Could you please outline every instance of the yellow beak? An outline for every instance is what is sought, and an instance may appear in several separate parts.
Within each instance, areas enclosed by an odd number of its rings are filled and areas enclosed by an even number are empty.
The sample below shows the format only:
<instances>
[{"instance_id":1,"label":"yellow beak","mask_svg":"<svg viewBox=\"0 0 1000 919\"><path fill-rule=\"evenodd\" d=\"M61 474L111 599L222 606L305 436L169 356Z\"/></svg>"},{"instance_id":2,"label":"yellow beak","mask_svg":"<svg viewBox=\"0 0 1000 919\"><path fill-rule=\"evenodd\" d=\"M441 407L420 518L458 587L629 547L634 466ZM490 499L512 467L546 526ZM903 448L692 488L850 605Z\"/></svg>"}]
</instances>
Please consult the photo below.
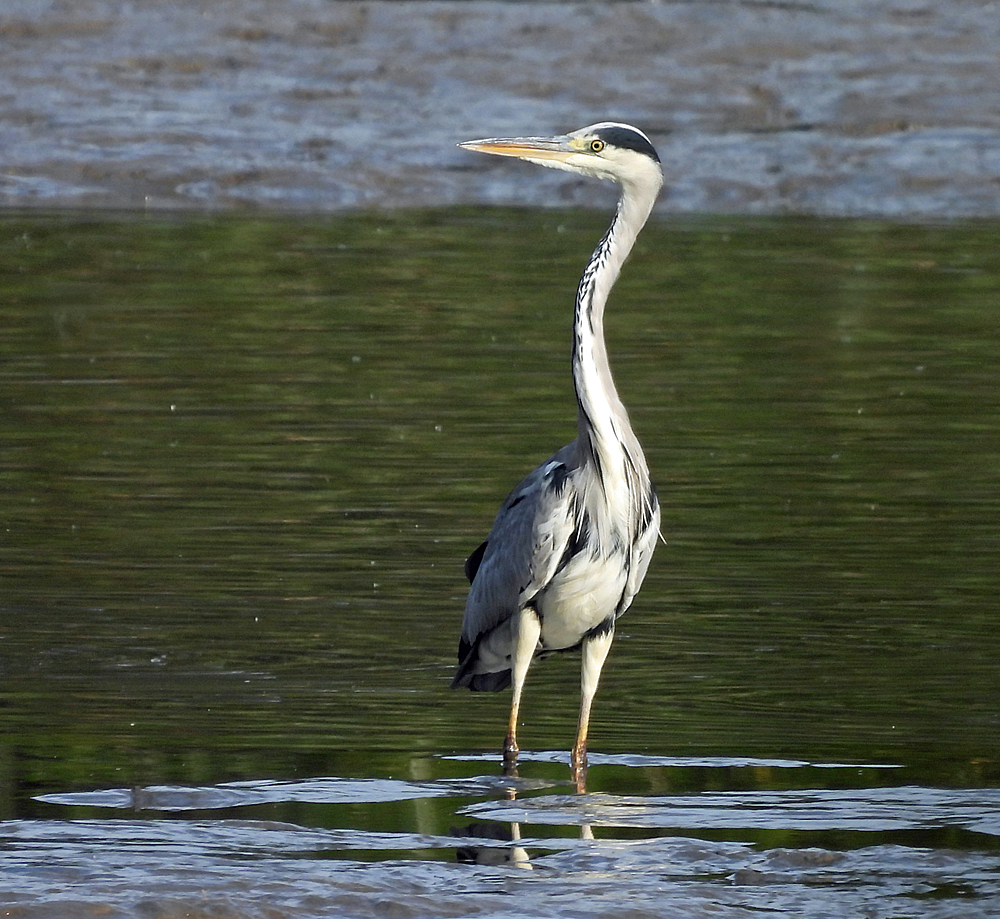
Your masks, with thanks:
<instances>
[{"instance_id":1,"label":"yellow beak","mask_svg":"<svg viewBox=\"0 0 1000 919\"><path fill-rule=\"evenodd\" d=\"M458 144L460 148L496 155L514 157L537 162L544 161L565 162L568 158L580 152L571 145L569 137L544 138L540 137L527 137L523 138L498 138L469 141Z\"/></svg>"}]
</instances>

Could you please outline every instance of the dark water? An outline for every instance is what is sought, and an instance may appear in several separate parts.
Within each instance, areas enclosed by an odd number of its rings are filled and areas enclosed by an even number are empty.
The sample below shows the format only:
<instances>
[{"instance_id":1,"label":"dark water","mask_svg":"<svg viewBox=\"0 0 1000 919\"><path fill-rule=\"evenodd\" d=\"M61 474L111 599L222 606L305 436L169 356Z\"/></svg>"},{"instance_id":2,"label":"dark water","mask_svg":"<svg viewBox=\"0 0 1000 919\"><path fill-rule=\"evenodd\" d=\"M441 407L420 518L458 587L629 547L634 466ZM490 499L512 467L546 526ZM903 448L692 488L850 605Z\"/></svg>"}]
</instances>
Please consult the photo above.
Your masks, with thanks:
<instances>
[{"instance_id":1,"label":"dark water","mask_svg":"<svg viewBox=\"0 0 1000 919\"><path fill-rule=\"evenodd\" d=\"M605 219L602 215L485 209L310 219L5 215L0 221L0 673L0 901L12 916L920 916L988 916L1000 913L998 552L1000 369L1000 227L993 223L908 226L877 222L741 219L666 221L649 227L615 294L607 321L616 376L660 488L665 534L645 587L619 630L595 709L588 795L570 795L566 752L574 732L578 660L555 657L533 670L525 698L521 782L500 781L497 757L509 698L448 692L464 594L462 564L516 478L575 433L567 360L572 288ZM459 862L525 862L534 870Z\"/></svg>"}]
</instances>

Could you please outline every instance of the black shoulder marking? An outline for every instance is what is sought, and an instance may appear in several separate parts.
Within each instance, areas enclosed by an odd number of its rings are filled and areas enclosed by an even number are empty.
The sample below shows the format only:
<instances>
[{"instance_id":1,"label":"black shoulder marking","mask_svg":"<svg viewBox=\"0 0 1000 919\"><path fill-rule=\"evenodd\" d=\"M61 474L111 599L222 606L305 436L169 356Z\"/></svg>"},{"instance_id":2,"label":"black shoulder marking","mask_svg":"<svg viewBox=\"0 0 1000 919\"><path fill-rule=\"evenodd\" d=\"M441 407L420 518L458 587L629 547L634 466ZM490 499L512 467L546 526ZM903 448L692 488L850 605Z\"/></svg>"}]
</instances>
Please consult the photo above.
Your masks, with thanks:
<instances>
[{"instance_id":1,"label":"black shoulder marking","mask_svg":"<svg viewBox=\"0 0 1000 919\"><path fill-rule=\"evenodd\" d=\"M556 573L560 572L569 562L575 556L586 548L589 542L591 525L589 515L584 511L578 518L575 526L556 568Z\"/></svg>"},{"instance_id":2,"label":"black shoulder marking","mask_svg":"<svg viewBox=\"0 0 1000 919\"><path fill-rule=\"evenodd\" d=\"M552 489L557 493L561 493L569 477L569 471L567 467L564 463L556 463L549 471L547 476Z\"/></svg>"},{"instance_id":3,"label":"black shoulder marking","mask_svg":"<svg viewBox=\"0 0 1000 919\"><path fill-rule=\"evenodd\" d=\"M643 506L640 524L640 533L644 531L652 521L652 517L659 505L657 491L654 484L650 481L648 491Z\"/></svg>"},{"instance_id":4,"label":"black shoulder marking","mask_svg":"<svg viewBox=\"0 0 1000 919\"><path fill-rule=\"evenodd\" d=\"M474 580L480 566L489 541L484 541L466 560L464 566L465 575L471 584Z\"/></svg>"},{"instance_id":5,"label":"black shoulder marking","mask_svg":"<svg viewBox=\"0 0 1000 919\"><path fill-rule=\"evenodd\" d=\"M602 128L595 132L598 137L613 146L632 150L643 154L651 158L656 164L661 162L654 148L647 138L638 132L623 125L613 125Z\"/></svg>"}]
</instances>

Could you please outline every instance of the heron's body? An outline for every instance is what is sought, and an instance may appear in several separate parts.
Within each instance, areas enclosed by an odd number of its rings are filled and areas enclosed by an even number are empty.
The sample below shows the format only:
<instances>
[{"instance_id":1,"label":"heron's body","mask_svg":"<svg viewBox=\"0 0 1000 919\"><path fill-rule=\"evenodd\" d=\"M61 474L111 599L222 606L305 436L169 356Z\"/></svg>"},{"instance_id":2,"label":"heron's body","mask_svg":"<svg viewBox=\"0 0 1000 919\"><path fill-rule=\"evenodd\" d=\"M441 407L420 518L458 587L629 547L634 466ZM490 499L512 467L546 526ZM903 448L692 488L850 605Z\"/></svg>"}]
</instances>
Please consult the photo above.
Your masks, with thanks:
<instances>
[{"instance_id":1,"label":"heron's body","mask_svg":"<svg viewBox=\"0 0 1000 919\"><path fill-rule=\"evenodd\" d=\"M462 633L461 667L455 683L476 688L502 688L511 681L512 611L531 605L541 621L537 654L577 647L588 633L608 624L628 607L648 564L658 529L658 508L647 477L647 501L635 517L611 514L599 488L588 495L587 484L597 479L575 440L533 471L504 501L487 539L471 585L466 609L474 612Z\"/></svg>"},{"instance_id":2,"label":"heron's body","mask_svg":"<svg viewBox=\"0 0 1000 919\"><path fill-rule=\"evenodd\" d=\"M623 190L615 218L584 271L577 293L574 315L572 366L578 409L578 437L533 471L510 493L498 512L487 539L465 564L470 586L460 639L458 671L452 685L495 691L513 683L514 693L505 751L505 763L511 767L517 756L516 729L520 697L529 664L536 655L582 646L583 659L581 716L572 762L578 785L582 785L590 707L614 631L614 621L628 609L646 573L659 531L659 507L644 455L612 381L603 334L604 305L618 273L651 209L662 180L658 157L644 134L629 126L605 123L580 130L564 138L478 141L464 146L614 180Z\"/></svg>"}]
</instances>

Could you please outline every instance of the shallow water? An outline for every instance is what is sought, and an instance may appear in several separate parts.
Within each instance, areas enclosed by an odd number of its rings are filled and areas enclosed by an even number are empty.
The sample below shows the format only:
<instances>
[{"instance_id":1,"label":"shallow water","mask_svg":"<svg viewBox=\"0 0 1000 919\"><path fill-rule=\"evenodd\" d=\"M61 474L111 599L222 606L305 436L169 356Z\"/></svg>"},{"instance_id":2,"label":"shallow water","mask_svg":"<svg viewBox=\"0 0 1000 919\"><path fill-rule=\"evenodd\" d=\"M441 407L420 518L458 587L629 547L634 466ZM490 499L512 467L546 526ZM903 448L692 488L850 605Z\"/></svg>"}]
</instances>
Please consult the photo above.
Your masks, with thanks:
<instances>
[{"instance_id":1,"label":"shallow water","mask_svg":"<svg viewBox=\"0 0 1000 919\"><path fill-rule=\"evenodd\" d=\"M0 10L0 120L4 134L0 202L20 207L273 208L308 211L472 203L589 205L595 194L591 184L552 170L517 169L457 150L456 142L477 137L559 133L607 119L635 123L651 134L669 176L660 206L672 212L950 217L999 217L1000 115L996 73L1000 18L989 0L759 0L623 2L456 2L372 0L184 0L76 1L6 0Z\"/></svg>"},{"instance_id":2,"label":"shallow water","mask_svg":"<svg viewBox=\"0 0 1000 919\"><path fill-rule=\"evenodd\" d=\"M997 779L1000 638L995 627L1000 384L998 228L994 223L913 226L845 221L722 219L657 222L646 231L607 316L615 374L661 490L665 536L640 597L621 625L595 708L588 795L570 795L566 754L575 722L577 659L554 657L532 671L525 699L521 779L501 780L497 759L508 697L448 693L463 599L462 559L478 543L507 488L575 432L567 365L569 312L576 277L606 218L591 214L480 209L312 219L5 215L0 221L2 572L0 733L0 900L12 916L179 915L989 916L1000 912Z\"/></svg>"}]
</instances>

